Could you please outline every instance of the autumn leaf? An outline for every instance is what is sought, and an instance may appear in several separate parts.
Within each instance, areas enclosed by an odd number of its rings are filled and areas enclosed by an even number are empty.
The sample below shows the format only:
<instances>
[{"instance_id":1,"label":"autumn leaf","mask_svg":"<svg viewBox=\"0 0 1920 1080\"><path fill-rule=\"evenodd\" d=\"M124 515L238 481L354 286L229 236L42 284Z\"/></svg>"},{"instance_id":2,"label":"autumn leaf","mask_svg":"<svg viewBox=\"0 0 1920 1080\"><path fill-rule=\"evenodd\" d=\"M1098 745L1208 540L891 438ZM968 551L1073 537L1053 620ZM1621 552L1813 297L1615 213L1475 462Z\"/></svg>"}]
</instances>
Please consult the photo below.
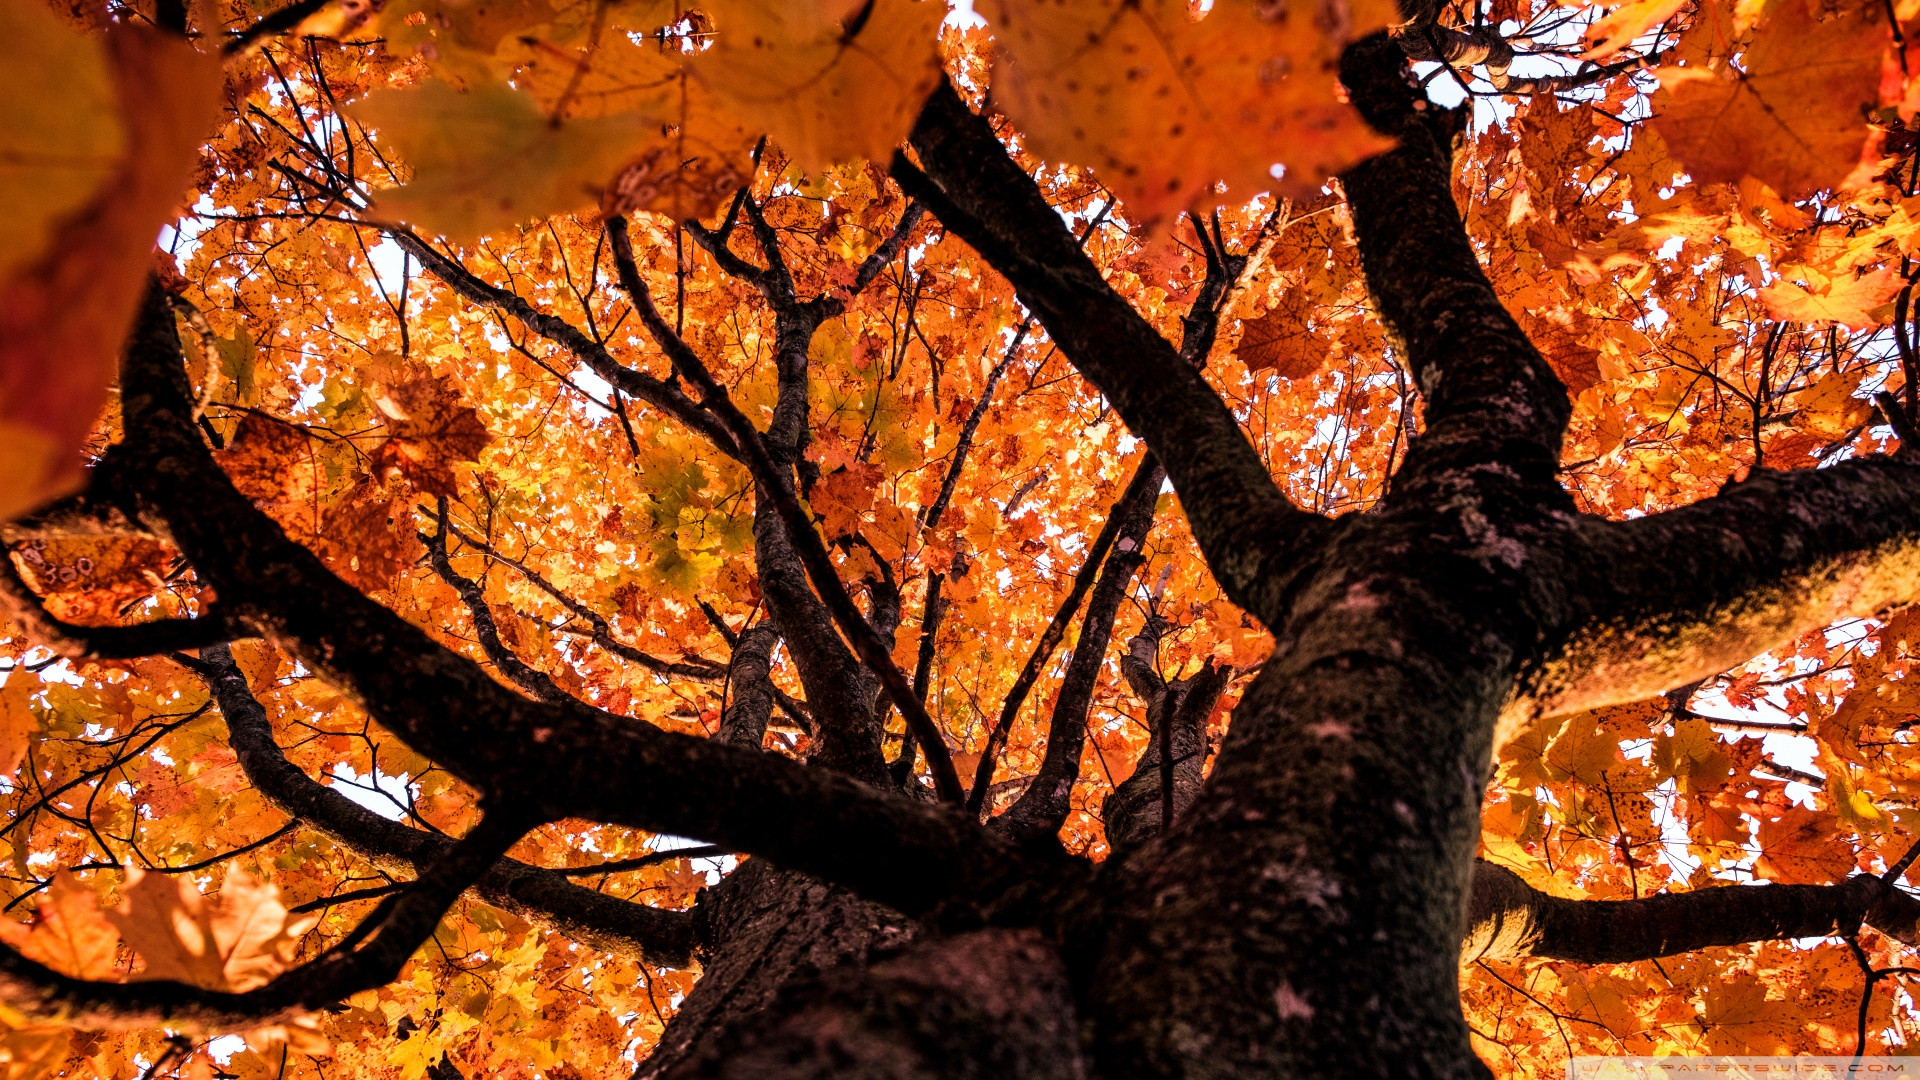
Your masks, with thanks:
<instances>
[{"instance_id":1,"label":"autumn leaf","mask_svg":"<svg viewBox=\"0 0 1920 1080\"><path fill-rule=\"evenodd\" d=\"M877 466L855 462L822 477L813 487L809 495L809 503L822 519L822 527L828 537L847 536L860 529L863 517L873 508L882 472Z\"/></svg>"},{"instance_id":2,"label":"autumn leaf","mask_svg":"<svg viewBox=\"0 0 1920 1080\"><path fill-rule=\"evenodd\" d=\"M1905 282L1892 268L1882 268L1858 277L1844 274L1832 278L1806 267L1782 267L1782 279L1759 290L1759 295L1774 318L1784 322L1802 322L1816 325L1839 324L1855 331L1873 329L1887 320L1885 314L1877 314L1873 310L1889 303ZM1804 279L1807 286L1788 280L1789 276Z\"/></svg>"},{"instance_id":3,"label":"autumn leaf","mask_svg":"<svg viewBox=\"0 0 1920 1080\"><path fill-rule=\"evenodd\" d=\"M176 560L173 550L151 538L79 537L29 540L14 549L23 577L42 597L49 611L63 620L88 625L113 625L122 621L122 610L157 593Z\"/></svg>"},{"instance_id":4,"label":"autumn leaf","mask_svg":"<svg viewBox=\"0 0 1920 1080\"><path fill-rule=\"evenodd\" d=\"M884 162L905 137L924 100L939 82L940 69L935 48L939 25L947 10L938 0L877 0L864 4L840 0L716 0L704 6L715 22L715 47L694 58L693 69L698 78L743 117L751 117L802 168L813 172L853 158Z\"/></svg>"},{"instance_id":5,"label":"autumn leaf","mask_svg":"<svg viewBox=\"0 0 1920 1080\"><path fill-rule=\"evenodd\" d=\"M70 28L43 5L26 0L0 2L0 32L10 44L10 62L0 69L0 184L10 195L9 213L0 219L0 281L48 247L63 218L81 209L120 164L128 139L102 37Z\"/></svg>"},{"instance_id":6,"label":"autumn leaf","mask_svg":"<svg viewBox=\"0 0 1920 1080\"><path fill-rule=\"evenodd\" d=\"M40 682L17 672L8 677L4 685L0 687L0 778L11 784L39 726L31 706L31 697L40 690Z\"/></svg>"},{"instance_id":7,"label":"autumn leaf","mask_svg":"<svg viewBox=\"0 0 1920 1080\"><path fill-rule=\"evenodd\" d=\"M423 550L408 499L369 479L357 483L330 507L323 521L321 554L335 573L365 592L390 588L398 574L417 560Z\"/></svg>"},{"instance_id":8,"label":"autumn leaf","mask_svg":"<svg viewBox=\"0 0 1920 1080\"><path fill-rule=\"evenodd\" d=\"M1397 19L1392 5L1373 0L1321 0L1313 4L1220 3L1196 22L1185 0L1067 3L1044 0L995 0L983 6L1003 53L995 71L995 100L1043 157L1093 167L1143 223L1166 224L1177 211L1217 202L1213 184L1222 180L1235 201L1275 188L1291 196L1310 196L1341 169L1390 146L1343 101L1336 74L1342 45Z\"/></svg>"},{"instance_id":9,"label":"autumn leaf","mask_svg":"<svg viewBox=\"0 0 1920 1080\"><path fill-rule=\"evenodd\" d=\"M751 152L759 134L701 79L695 78L685 66L652 50L628 44L615 47L634 56L631 80L658 88L649 98L651 112L660 118L659 137L647 140L603 192L601 203L603 214L627 214L637 210L656 211L676 220L710 216L747 181L752 169Z\"/></svg>"},{"instance_id":10,"label":"autumn leaf","mask_svg":"<svg viewBox=\"0 0 1920 1080\"><path fill-rule=\"evenodd\" d=\"M506 35L552 21L556 12L545 0L398 0L381 8L379 15L386 39L396 49L411 51L432 40L442 52L451 48L470 50L478 55L492 55Z\"/></svg>"},{"instance_id":11,"label":"autumn leaf","mask_svg":"<svg viewBox=\"0 0 1920 1080\"><path fill-rule=\"evenodd\" d=\"M391 434L374 454L375 470L399 474L425 493L451 496L457 492L453 466L459 462L476 460L491 438L475 410L463 402L451 378L444 376L416 375L389 387L374 400Z\"/></svg>"},{"instance_id":12,"label":"autumn leaf","mask_svg":"<svg viewBox=\"0 0 1920 1080\"><path fill-rule=\"evenodd\" d=\"M5 77L22 80L0 108L9 196L18 182L29 195L26 221L7 235L0 258L0 520L71 490L82 479L80 446L97 417L147 279L154 235L183 194L200 142L211 126L222 81L218 62L170 36L143 27L119 26L102 38L79 38L27 10L27 0L6 0L2 15L17 57L27 57ZM44 77L77 95L71 103L27 104L52 98L38 80ZM102 59L112 77L111 110L98 79ZM63 155L49 161L50 147Z\"/></svg>"},{"instance_id":13,"label":"autumn leaf","mask_svg":"<svg viewBox=\"0 0 1920 1080\"><path fill-rule=\"evenodd\" d=\"M100 908L97 896L67 870L54 875L28 923L0 920L0 939L28 958L74 978L111 981L118 971L116 953L121 935Z\"/></svg>"},{"instance_id":14,"label":"autumn leaf","mask_svg":"<svg viewBox=\"0 0 1920 1080\"><path fill-rule=\"evenodd\" d=\"M1258 318L1244 323L1235 355L1251 372L1271 371L1282 378L1300 379L1312 376L1326 364L1331 354L1329 347L1314 336L1306 323L1308 308L1306 297L1296 293L1286 297Z\"/></svg>"},{"instance_id":15,"label":"autumn leaf","mask_svg":"<svg viewBox=\"0 0 1920 1080\"><path fill-rule=\"evenodd\" d=\"M1835 815L1793 804L1778 816L1764 819L1758 829L1758 842L1763 852L1755 863L1754 874L1764 879L1789 884L1823 884L1844 879L1854 868L1853 849L1837 835Z\"/></svg>"},{"instance_id":16,"label":"autumn leaf","mask_svg":"<svg viewBox=\"0 0 1920 1080\"><path fill-rule=\"evenodd\" d=\"M1654 125L1698 183L1736 182L1749 175L1791 199L1838 187L1852 175L1870 144L1863 111L1874 106L1888 30L1878 13L1848 12L1817 21L1806 4L1795 1L1773 5L1761 31L1737 64L1716 59L1717 70L1699 65L1659 69L1661 91L1654 96ZM1702 24L1693 33L1722 32L1719 24Z\"/></svg>"},{"instance_id":17,"label":"autumn leaf","mask_svg":"<svg viewBox=\"0 0 1920 1080\"><path fill-rule=\"evenodd\" d=\"M32 1080L56 1071L68 1055L71 1038L70 1030L64 1026L32 1024L12 1008L0 1003L0 1078L7 1080Z\"/></svg>"},{"instance_id":18,"label":"autumn leaf","mask_svg":"<svg viewBox=\"0 0 1920 1080\"><path fill-rule=\"evenodd\" d=\"M349 115L375 128L413 169L411 181L400 187L376 190L372 213L418 226L458 242L468 242L536 217L583 208L596 202L625 161L633 157L655 122L639 113L556 123L541 113L532 95L503 83L482 83L462 92L436 79L406 90L381 90L348 107Z\"/></svg>"},{"instance_id":19,"label":"autumn leaf","mask_svg":"<svg viewBox=\"0 0 1920 1080\"><path fill-rule=\"evenodd\" d=\"M240 869L229 870L216 898L203 897L187 875L161 875L130 866L121 905L105 916L146 963L137 980L174 980L212 989L242 992L265 984L289 966L302 936L317 923L318 916L291 917L280 901L277 886L259 881Z\"/></svg>"}]
</instances>

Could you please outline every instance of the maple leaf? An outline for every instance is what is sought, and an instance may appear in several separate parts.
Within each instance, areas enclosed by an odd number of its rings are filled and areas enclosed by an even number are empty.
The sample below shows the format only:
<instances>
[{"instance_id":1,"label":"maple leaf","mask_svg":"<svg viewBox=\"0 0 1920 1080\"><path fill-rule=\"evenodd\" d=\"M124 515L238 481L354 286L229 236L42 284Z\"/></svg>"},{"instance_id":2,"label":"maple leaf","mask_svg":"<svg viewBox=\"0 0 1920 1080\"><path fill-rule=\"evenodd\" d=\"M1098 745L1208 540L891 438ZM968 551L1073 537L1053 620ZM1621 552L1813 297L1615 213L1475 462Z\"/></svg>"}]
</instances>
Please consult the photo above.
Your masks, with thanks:
<instances>
[{"instance_id":1,"label":"maple leaf","mask_svg":"<svg viewBox=\"0 0 1920 1080\"><path fill-rule=\"evenodd\" d=\"M1792 805L1778 815L1763 820L1757 833L1762 853L1754 867L1755 876L1787 884L1815 884L1842 880L1852 871L1855 861L1852 846L1839 839L1836 816L1830 812Z\"/></svg>"},{"instance_id":2,"label":"maple leaf","mask_svg":"<svg viewBox=\"0 0 1920 1080\"><path fill-rule=\"evenodd\" d=\"M375 471L399 473L424 493L452 496L457 493L453 467L456 462L475 461L491 439L476 410L463 402L453 380L446 376L417 375L390 386L374 400L391 434L374 454Z\"/></svg>"},{"instance_id":3,"label":"maple leaf","mask_svg":"<svg viewBox=\"0 0 1920 1080\"><path fill-rule=\"evenodd\" d=\"M76 39L20 0L4 0L1 29L17 49L7 77L14 92L2 96L0 160L25 166L5 170L11 199L16 180L31 194L23 223L0 248L0 389L0 521L72 489L82 478L80 447L105 401L123 340L147 283L152 236L182 195L201 140L211 125L222 80L218 60L193 51L185 42L148 29L121 25L103 38ZM76 94L71 105L29 105L46 97L42 77ZM112 76L113 111L108 110L97 77L101 56ZM124 151L103 171L108 151L124 145Z\"/></svg>"},{"instance_id":4,"label":"maple leaf","mask_svg":"<svg viewBox=\"0 0 1920 1080\"><path fill-rule=\"evenodd\" d=\"M1271 371L1285 379L1303 379L1316 373L1329 361L1331 350L1313 335L1306 322L1310 307L1307 297L1300 291L1293 291L1257 319L1244 322L1235 355L1251 372Z\"/></svg>"},{"instance_id":5,"label":"maple leaf","mask_svg":"<svg viewBox=\"0 0 1920 1080\"><path fill-rule=\"evenodd\" d=\"M651 111L662 119L660 137L647 143L607 186L600 201L603 214L610 215L646 210L661 212L676 220L710 216L748 180L752 170L751 151L758 134L746 125L727 103L681 65L666 68L664 59L648 51L643 62L662 66L655 72L638 71L637 79L657 82L662 88Z\"/></svg>"},{"instance_id":6,"label":"maple leaf","mask_svg":"<svg viewBox=\"0 0 1920 1080\"><path fill-rule=\"evenodd\" d=\"M0 1069L6 1080L30 1080L54 1072L68 1056L71 1039L70 1030L63 1026L31 1024L13 1009L0 1005L0 1038Z\"/></svg>"},{"instance_id":7,"label":"maple leaf","mask_svg":"<svg viewBox=\"0 0 1920 1080\"><path fill-rule=\"evenodd\" d=\"M1886 315L1875 314L1875 309L1888 304L1905 282L1892 268L1883 267L1868 274L1855 277L1843 274L1832 278L1806 267L1783 268L1784 279L1759 289L1759 295L1773 317L1783 322L1802 322L1818 325L1837 323L1853 330L1873 329L1886 321ZM1784 278L1787 274L1805 279L1808 287Z\"/></svg>"},{"instance_id":8,"label":"maple leaf","mask_svg":"<svg viewBox=\"0 0 1920 1080\"><path fill-rule=\"evenodd\" d=\"M31 696L40 690L40 682L17 673L10 676L0 690L0 779L12 782L39 726L30 704Z\"/></svg>"},{"instance_id":9,"label":"maple leaf","mask_svg":"<svg viewBox=\"0 0 1920 1080\"><path fill-rule=\"evenodd\" d=\"M847 536L859 530L863 518L874 506L877 486L884 475L878 466L855 462L820 478L809 493L809 503L822 518L822 527L828 537Z\"/></svg>"},{"instance_id":10,"label":"maple leaf","mask_svg":"<svg viewBox=\"0 0 1920 1080\"><path fill-rule=\"evenodd\" d=\"M130 605L148 597L164 586L164 577L173 565L175 554L156 540L141 538L63 537L29 540L14 550L24 579L41 594L50 612L67 621L92 625L112 625L122 621L121 612Z\"/></svg>"},{"instance_id":11,"label":"maple leaf","mask_svg":"<svg viewBox=\"0 0 1920 1080\"><path fill-rule=\"evenodd\" d=\"M318 489L317 462L308 435L295 426L273 418L250 412L242 417L233 437L216 456L236 488L244 495L265 506L301 506L311 501Z\"/></svg>"},{"instance_id":12,"label":"maple leaf","mask_svg":"<svg viewBox=\"0 0 1920 1080\"><path fill-rule=\"evenodd\" d=\"M111 980L117 971L116 953L121 936L101 909L96 895L67 870L53 876L29 924L0 920L0 939L23 955L71 977L92 980Z\"/></svg>"},{"instance_id":13,"label":"maple leaf","mask_svg":"<svg viewBox=\"0 0 1920 1080\"><path fill-rule=\"evenodd\" d=\"M412 180L403 186L375 191L372 213L415 224L461 243L534 218L593 205L656 122L638 113L557 123L542 113L531 94L502 83L479 83L463 93L436 79L406 90L381 90L348 107L349 115L375 128L413 169Z\"/></svg>"},{"instance_id":14,"label":"maple leaf","mask_svg":"<svg viewBox=\"0 0 1920 1080\"><path fill-rule=\"evenodd\" d=\"M211 900L199 893L188 876L149 873L130 866L121 905L105 915L146 964L134 977L141 980L175 980L206 988L241 992L264 984L289 967L300 938L318 922L319 915L291 917L280 901L277 887L237 869L228 871L219 894Z\"/></svg>"},{"instance_id":15,"label":"maple leaf","mask_svg":"<svg viewBox=\"0 0 1920 1080\"><path fill-rule=\"evenodd\" d=\"M996 0L983 6L1003 53L995 69L995 100L1042 156L1092 167L1125 201L1131 214L1149 225L1166 223L1175 212L1216 202L1213 184L1222 180L1236 200L1269 190L1308 198L1341 169L1390 146L1342 98L1336 75L1340 50L1347 41L1396 21L1393 6L1373 0L1324 0L1311 5L1220 3L1196 21L1185 1L1059 3L1052 0ZM1285 165L1284 177L1274 180L1275 165Z\"/></svg>"},{"instance_id":16,"label":"maple leaf","mask_svg":"<svg viewBox=\"0 0 1920 1080\"><path fill-rule=\"evenodd\" d=\"M369 479L360 481L330 507L323 521L321 552L333 572L364 591L388 589L401 571L415 562L423 551L409 502Z\"/></svg>"},{"instance_id":17,"label":"maple leaf","mask_svg":"<svg viewBox=\"0 0 1920 1080\"><path fill-rule=\"evenodd\" d=\"M1855 171L1870 143L1863 111L1876 104L1882 56L1889 36L1883 20L1860 12L1846 12L1818 21L1804 2L1774 4L1762 31L1737 65L1721 59L1716 71L1700 65L1660 68L1653 123L1697 182L1738 181L1751 175L1789 199L1840 186ZM1723 32L1718 24L1703 24L1691 33Z\"/></svg>"},{"instance_id":18,"label":"maple leaf","mask_svg":"<svg viewBox=\"0 0 1920 1080\"><path fill-rule=\"evenodd\" d=\"M768 135L802 168L813 172L853 158L884 162L905 137L923 102L941 78L935 42L946 8L936 0L871 0L865 4L844 0L712 0L704 6L714 20L715 46L693 60L695 75L742 115L758 120Z\"/></svg>"},{"instance_id":19,"label":"maple leaf","mask_svg":"<svg viewBox=\"0 0 1920 1080\"><path fill-rule=\"evenodd\" d=\"M396 49L414 50L431 39L442 53L450 48L469 50L480 55L493 55L506 35L554 20L555 10L544 0L398 0L379 9L380 25L389 44Z\"/></svg>"}]
</instances>

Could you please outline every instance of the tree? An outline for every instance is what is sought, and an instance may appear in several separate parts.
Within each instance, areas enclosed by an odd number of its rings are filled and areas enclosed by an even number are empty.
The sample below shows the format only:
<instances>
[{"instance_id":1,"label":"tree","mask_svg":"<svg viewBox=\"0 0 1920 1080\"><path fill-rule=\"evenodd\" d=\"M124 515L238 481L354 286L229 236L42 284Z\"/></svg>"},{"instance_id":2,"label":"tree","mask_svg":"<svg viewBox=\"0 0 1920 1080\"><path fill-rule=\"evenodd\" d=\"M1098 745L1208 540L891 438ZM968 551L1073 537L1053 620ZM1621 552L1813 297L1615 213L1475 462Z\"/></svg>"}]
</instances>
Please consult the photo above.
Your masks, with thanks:
<instances>
[{"instance_id":1,"label":"tree","mask_svg":"<svg viewBox=\"0 0 1920 1080\"><path fill-rule=\"evenodd\" d=\"M1920 554L1913 317L1916 176L1905 6L1640 0L1607 11L1526 4L985 3L980 24L931 2L673 5L471 0L43 6L3 0L16 52L0 110L11 205L0 292L7 677L0 694L9 921L0 922L0 1022L9 1076L97 1075L1188 1076L1538 1075L1580 1052L1867 1052L1907 1044L1920 903L1901 885L1916 847L1913 663Z\"/></svg>"}]
</instances>

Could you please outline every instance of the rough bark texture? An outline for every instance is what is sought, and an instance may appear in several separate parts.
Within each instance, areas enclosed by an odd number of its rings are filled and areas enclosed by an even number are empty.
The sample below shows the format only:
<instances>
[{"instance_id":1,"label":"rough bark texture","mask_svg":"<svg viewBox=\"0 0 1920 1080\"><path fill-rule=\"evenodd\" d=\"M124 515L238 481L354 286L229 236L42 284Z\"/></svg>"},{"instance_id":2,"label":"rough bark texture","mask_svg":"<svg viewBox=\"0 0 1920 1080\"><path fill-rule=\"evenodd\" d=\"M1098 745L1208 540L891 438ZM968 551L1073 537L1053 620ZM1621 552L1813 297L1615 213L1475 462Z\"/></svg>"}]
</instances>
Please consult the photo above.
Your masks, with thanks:
<instances>
[{"instance_id":1,"label":"rough bark texture","mask_svg":"<svg viewBox=\"0 0 1920 1080\"><path fill-rule=\"evenodd\" d=\"M892 172L917 201L854 276L856 293L902 250L925 207L1008 278L1051 339L1146 444L1153 457L1077 577L1091 595L1053 716L1041 776L999 820L963 811L944 743L924 745L949 806L930 806L906 753L895 775L882 757L886 701L938 734L885 654L901 617L897 581L869 581L860 613L794 496L815 480L805 459L809 339L844 300L797 298L774 232L744 191L721 226L690 230L725 271L753 284L776 315L777 404L766 432L748 423L645 296L623 222L610 222L611 250L646 330L704 397L627 368L589 336L477 277L411 233L395 237L470 302L507 312L756 470L755 550L768 621L734 633L730 661L680 664L609 650L664 674L728 679L730 698L715 739L672 735L574 700L502 645L478 584L454 570L445 532L430 538L433 568L462 595L489 661L517 690L348 586L233 489L195 428L172 311L156 288L123 366L124 432L81 498L18 529L143 529L173 541L222 600L205 618L99 631L53 621L16 575L0 578L0 595L30 630L75 656L205 648L186 662L211 683L248 777L282 810L388 871L418 875L370 918L370 936L247 995L65 979L0 945L0 991L29 1014L127 1025L182 1017L238 1026L323 1004L390 974L462 892L654 965L701 963L704 972L640 1077L1480 1077L1456 994L1462 956L1616 962L1735 942L1845 932L1864 923L1913 942L1920 904L1877 877L1819 886L1737 886L1611 903L1558 900L1475 858L1482 787L1502 723L1651 696L1832 620L1911 600L1920 588L1920 467L1879 457L1793 474L1762 473L1699 505L1626 524L1581 517L1555 477L1568 397L1482 275L1451 194L1453 117L1423 100L1395 43L1381 34L1350 47L1341 69L1356 106L1398 145L1343 176L1368 282L1426 401L1426 425L1379 507L1329 521L1290 504L1199 371L1243 259L1200 232L1210 272L1178 349L1110 289L1040 189L950 86L929 100ZM1091 690L1151 522L1163 466L1210 568L1234 601L1274 631L1276 650L1247 686L1210 764L1205 724L1231 673L1211 667L1171 680L1157 670L1157 623L1132 640L1119 666L1147 707L1152 745L1104 807L1114 855L1098 868L1064 855L1055 836L1079 767ZM288 765L262 709L218 643L246 633L264 636L357 701L390 732L484 794L487 816L457 842L376 818ZM748 857L689 912L652 911L502 857L525 827L563 815L692 837ZM776 701L815 736L804 763L762 749ZM769 658L783 641L807 697L802 706L773 683ZM743 219L761 253L757 265L728 246ZM1064 635L1079 594L1048 633Z\"/></svg>"}]
</instances>

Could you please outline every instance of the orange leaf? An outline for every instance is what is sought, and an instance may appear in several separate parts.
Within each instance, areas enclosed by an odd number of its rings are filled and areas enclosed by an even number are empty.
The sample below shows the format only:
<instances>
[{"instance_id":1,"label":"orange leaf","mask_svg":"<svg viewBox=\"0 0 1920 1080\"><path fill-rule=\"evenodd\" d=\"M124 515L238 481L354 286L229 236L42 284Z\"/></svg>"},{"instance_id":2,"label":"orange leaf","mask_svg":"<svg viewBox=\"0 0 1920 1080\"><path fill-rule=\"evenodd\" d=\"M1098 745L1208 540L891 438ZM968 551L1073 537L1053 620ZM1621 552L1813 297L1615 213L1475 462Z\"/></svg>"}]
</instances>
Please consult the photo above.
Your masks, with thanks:
<instances>
[{"instance_id":1,"label":"orange leaf","mask_svg":"<svg viewBox=\"0 0 1920 1080\"><path fill-rule=\"evenodd\" d=\"M1762 854L1755 864L1755 874L1763 879L1792 884L1827 884L1844 878L1854 869L1855 857L1851 844L1845 841L1834 814L1796 805L1788 807L1779 817L1763 820L1757 833Z\"/></svg>"},{"instance_id":2,"label":"orange leaf","mask_svg":"<svg viewBox=\"0 0 1920 1080\"><path fill-rule=\"evenodd\" d=\"M1756 177L1790 200L1842 185L1863 159L1871 134L1862 112L1875 104L1888 31L1880 15L1854 12L1815 22L1807 4L1796 1L1777 4L1736 71L1728 60L1659 70L1661 89L1654 97L1655 127L1668 142L1673 154L1701 184ZM1722 31L1705 20L1696 30Z\"/></svg>"},{"instance_id":3,"label":"orange leaf","mask_svg":"<svg viewBox=\"0 0 1920 1080\"><path fill-rule=\"evenodd\" d=\"M146 969L135 978L146 980L175 980L208 988L241 992L264 984L289 966L299 938L319 920L316 914L293 919L279 900L278 888L237 869L229 871L218 896L210 900L198 893L187 874L171 877L130 868L121 906L106 915L146 962Z\"/></svg>"},{"instance_id":4,"label":"orange leaf","mask_svg":"<svg viewBox=\"0 0 1920 1080\"><path fill-rule=\"evenodd\" d=\"M1224 180L1235 201L1275 188L1293 196L1311 196L1339 170L1390 146L1343 101L1336 76L1343 43L1396 20L1392 5L1369 0L1285 4L1217 3L1197 22L1186 0L1062 3L1041 0L993 0L985 9L1005 58L995 69L994 98L1039 153L1051 159L1090 166L1123 197L1131 214L1148 225L1164 224L1178 211L1216 201L1213 183ZM1285 163L1285 176L1276 182L1273 166Z\"/></svg>"},{"instance_id":5,"label":"orange leaf","mask_svg":"<svg viewBox=\"0 0 1920 1080\"><path fill-rule=\"evenodd\" d=\"M1771 315L1781 322L1802 322L1820 325L1838 323L1854 330L1873 329L1886 320L1871 313L1873 309L1889 302L1904 283L1893 269L1884 267L1862 276L1827 278L1809 270L1803 274L1817 283L1811 288L1783 280L1763 288L1758 292Z\"/></svg>"},{"instance_id":6,"label":"orange leaf","mask_svg":"<svg viewBox=\"0 0 1920 1080\"><path fill-rule=\"evenodd\" d=\"M4 686L0 686L0 778L12 782L39 725L29 706L29 697L40 689L39 681L17 671L9 676Z\"/></svg>"},{"instance_id":7,"label":"orange leaf","mask_svg":"<svg viewBox=\"0 0 1920 1080\"><path fill-rule=\"evenodd\" d=\"M60 222L47 249L20 263L0 285L0 519L8 518L73 489L82 479L80 447L99 414L147 278L156 230L169 218L188 181L201 139L212 123L223 80L218 58L197 53L185 41L150 29L123 25L108 34L105 42L129 145L124 159L85 205Z\"/></svg>"},{"instance_id":8,"label":"orange leaf","mask_svg":"<svg viewBox=\"0 0 1920 1080\"><path fill-rule=\"evenodd\" d=\"M1312 376L1324 366L1331 354L1328 346L1314 337L1305 321L1309 302L1302 289L1289 291L1280 303L1256 319L1245 322L1235 355L1252 372L1270 370L1283 378L1298 379Z\"/></svg>"},{"instance_id":9,"label":"orange leaf","mask_svg":"<svg viewBox=\"0 0 1920 1080\"><path fill-rule=\"evenodd\" d=\"M424 493L452 496L457 494L453 466L456 462L476 460L491 438L475 410L464 404L450 377L422 375L393 386L374 401L386 420L392 436L374 454L376 469L398 472Z\"/></svg>"},{"instance_id":10,"label":"orange leaf","mask_svg":"<svg viewBox=\"0 0 1920 1080\"><path fill-rule=\"evenodd\" d=\"M27 957L64 974L81 979L104 980L112 978L116 971L116 951L121 937L101 909L94 893L66 870L54 876L30 923L0 922L0 939Z\"/></svg>"}]
</instances>

